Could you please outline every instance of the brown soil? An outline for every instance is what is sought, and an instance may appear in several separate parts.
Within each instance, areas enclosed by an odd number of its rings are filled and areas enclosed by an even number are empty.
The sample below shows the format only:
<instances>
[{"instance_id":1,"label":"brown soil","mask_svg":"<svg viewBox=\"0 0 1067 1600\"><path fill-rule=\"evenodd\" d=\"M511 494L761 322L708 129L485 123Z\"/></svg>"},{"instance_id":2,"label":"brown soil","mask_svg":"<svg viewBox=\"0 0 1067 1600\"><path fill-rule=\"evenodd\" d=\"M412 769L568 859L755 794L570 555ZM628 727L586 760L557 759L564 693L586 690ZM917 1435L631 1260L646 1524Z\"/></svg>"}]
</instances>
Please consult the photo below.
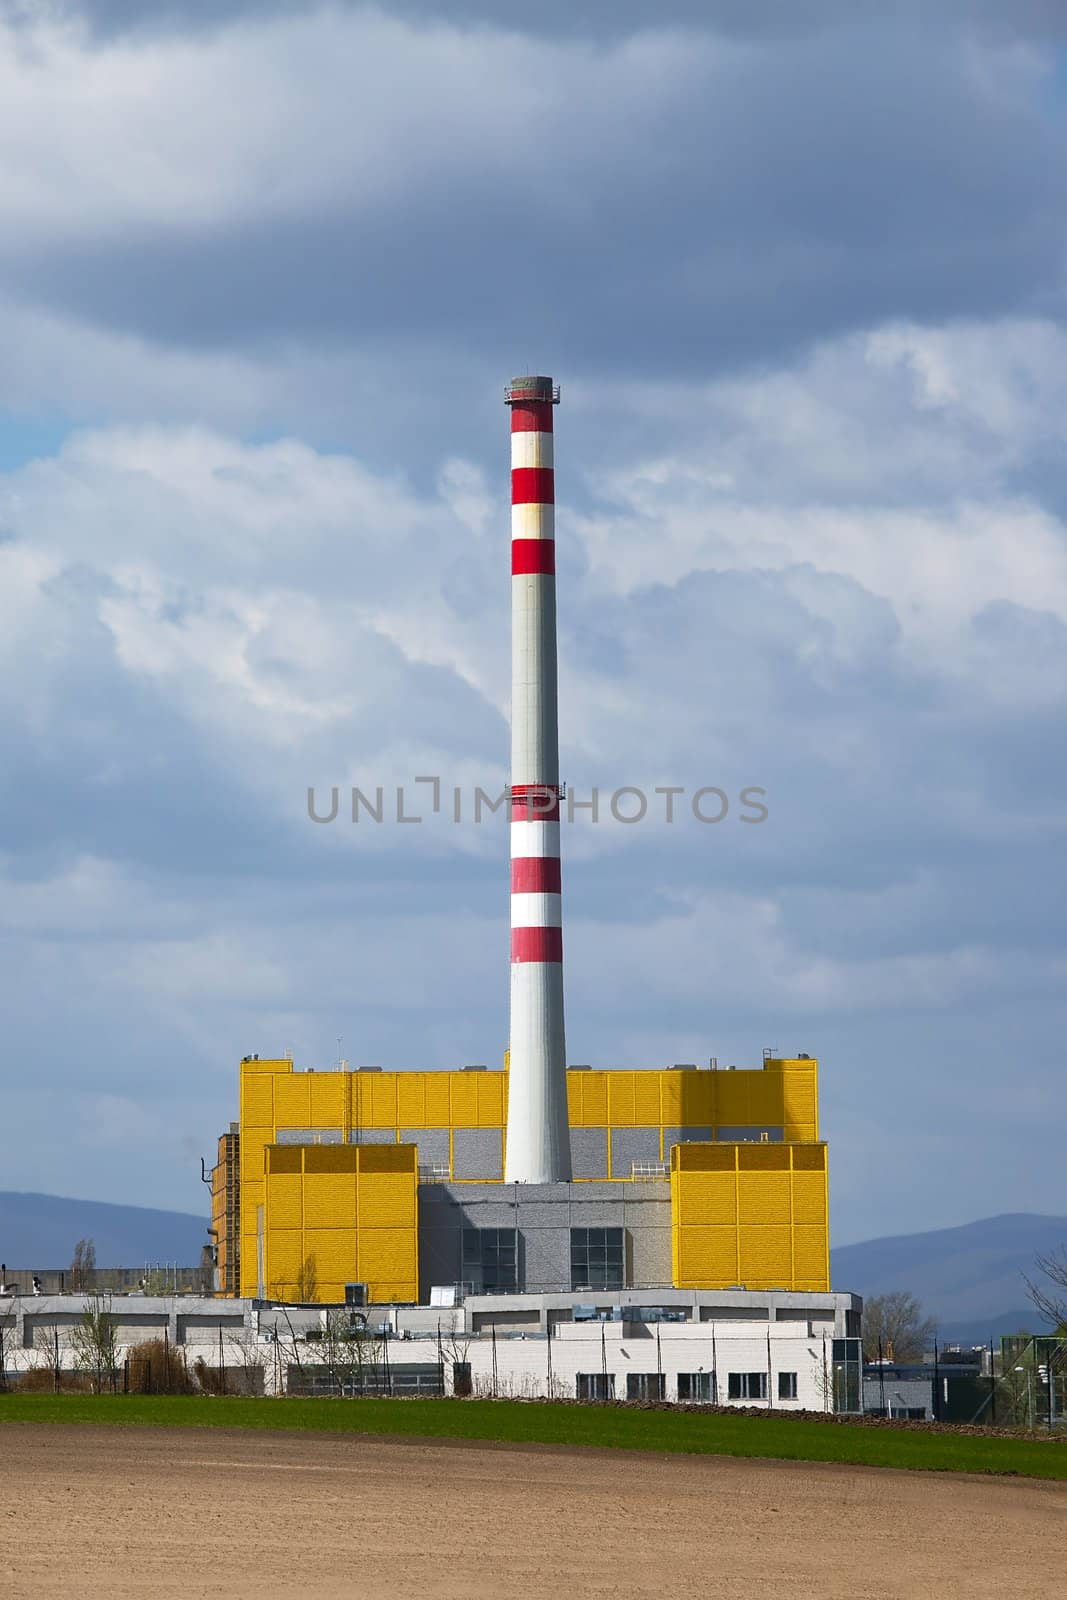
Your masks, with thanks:
<instances>
[{"instance_id":1,"label":"brown soil","mask_svg":"<svg viewBox=\"0 0 1067 1600\"><path fill-rule=\"evenodd\" d=\"M550 1600L560 1597L767 1596L828 1600L978 1600L984 1596L1042 1600L1060 1590L1067 1547L1067 1485L1035 1481L987 1479L808 1464L510 1447L476 1447L285 1433L11 1424L0 1429L0 1594L146 1600L150 1597L361 1600Z\"/></svg>"}]
</instances>

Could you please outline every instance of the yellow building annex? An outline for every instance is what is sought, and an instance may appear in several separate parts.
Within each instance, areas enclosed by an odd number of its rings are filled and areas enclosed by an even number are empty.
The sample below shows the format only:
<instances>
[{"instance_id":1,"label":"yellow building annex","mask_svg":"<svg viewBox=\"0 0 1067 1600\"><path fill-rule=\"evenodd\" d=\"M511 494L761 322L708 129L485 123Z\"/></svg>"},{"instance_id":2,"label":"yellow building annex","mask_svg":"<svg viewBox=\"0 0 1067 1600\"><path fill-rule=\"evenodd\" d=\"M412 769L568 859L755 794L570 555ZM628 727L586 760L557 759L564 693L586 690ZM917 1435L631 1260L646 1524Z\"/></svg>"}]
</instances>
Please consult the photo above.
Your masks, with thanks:
<instances>
[{"instance_id":1,"label":"yellow building annex","mask_svg":"<svg viewBox=\"0 0 1067 1600\"><path fill-rule=\"evenodd\" d=\"M290 1058L241 1062L239 1123L221 1138L213 1207L223 1293L338 1302L350 1282L366 1283L370 1300L412 1302L419 1298L419 1184L448 1183L459 1195L502 1182L507 1105L507 1071L296 1071ZM576 1192L582 1184L662 1183L670 1198L672 1283L677 1288L829 1290L826 1146L818 1141L818 1062L802 1057L768 1059L757 1069L569 1070L568 1099Z\"/></svg>"}]
</instances>

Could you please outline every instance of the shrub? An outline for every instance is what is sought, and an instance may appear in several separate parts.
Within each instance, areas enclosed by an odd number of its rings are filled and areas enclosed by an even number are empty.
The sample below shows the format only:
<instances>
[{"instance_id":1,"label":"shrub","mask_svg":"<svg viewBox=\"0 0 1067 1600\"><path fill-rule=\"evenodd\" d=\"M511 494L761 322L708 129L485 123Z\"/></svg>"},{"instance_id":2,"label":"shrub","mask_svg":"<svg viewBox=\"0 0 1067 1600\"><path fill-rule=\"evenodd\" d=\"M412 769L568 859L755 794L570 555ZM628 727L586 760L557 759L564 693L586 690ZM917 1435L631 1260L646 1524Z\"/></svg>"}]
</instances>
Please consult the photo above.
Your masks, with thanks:
<instances>
[{"instance_id":1,"label":"shrub","mask_svg":"<svg viewBox=\"0 0 1067 1600\"><path fill-rule=\"evenodd\" d=\"M196 1389L187 1370L183 1353L163 1340L149 1340L130 1348L127 1355L127 1383L129 1393L152 1394L192 1394Z\"/></svg>"},{"instance_id":2,"label":"shrub","mask_svg":"<svg viewBox=\"0 0 1067 1600\"><path fill-rule=\"evenodd\" d=\"M53 1367L39 1367L25 1371L11 1379L10 1387L18 1393L51 1393L57 1389L55 1373ZM84 1374L69 1370L60 1369L57 1392L68 1393L89 1393L92 1386L89 1378Z\"/></svg>"},{"instance_id":3,"label":"shrub","mask_svg":"<svg viewBox=\"0 0 1067 1600\"><path fill-rule=\"evenodd\" d=\"M194 1373L197 1385L202 1393L218 1395L227 1393L228 1388L225 1370L208 1364L202 1356L198 1356L194 1363Z\"/></svg>"}]
</instances>

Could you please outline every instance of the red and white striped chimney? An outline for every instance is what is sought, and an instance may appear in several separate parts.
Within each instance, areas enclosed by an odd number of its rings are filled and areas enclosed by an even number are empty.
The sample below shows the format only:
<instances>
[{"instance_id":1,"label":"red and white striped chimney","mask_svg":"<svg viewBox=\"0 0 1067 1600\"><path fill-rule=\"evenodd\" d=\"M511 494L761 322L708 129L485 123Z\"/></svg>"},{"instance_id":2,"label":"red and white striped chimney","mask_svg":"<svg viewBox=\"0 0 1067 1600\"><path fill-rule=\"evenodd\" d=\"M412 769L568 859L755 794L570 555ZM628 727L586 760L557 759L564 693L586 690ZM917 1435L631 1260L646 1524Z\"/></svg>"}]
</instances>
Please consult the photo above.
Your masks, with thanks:
<instances>
[{"instance_id":1,"label":"red and white striped chimney","mask_svg":"<svg viewBox=\"0 0 1067 1600\"><path fill-rule=\"evenodd\" d=\"M516 377L506 390L512 425L512 565L511 964L510 1059L505 1181L547 1184L572 1180L567 1098L562 959L553 442L553 410L560 393L547 376Z\"/></svg>"}]
</instances>

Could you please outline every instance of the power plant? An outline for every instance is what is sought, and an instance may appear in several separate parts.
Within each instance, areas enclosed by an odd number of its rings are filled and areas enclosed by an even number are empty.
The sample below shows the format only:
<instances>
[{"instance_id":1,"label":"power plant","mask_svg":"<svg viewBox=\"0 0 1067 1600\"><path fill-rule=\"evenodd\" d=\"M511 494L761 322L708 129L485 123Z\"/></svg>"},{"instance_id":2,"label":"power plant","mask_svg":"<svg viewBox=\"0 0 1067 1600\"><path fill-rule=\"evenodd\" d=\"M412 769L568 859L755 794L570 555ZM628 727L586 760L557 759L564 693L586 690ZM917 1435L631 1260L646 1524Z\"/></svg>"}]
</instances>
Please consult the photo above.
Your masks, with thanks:
<instances>
[{"instance_id":1,"label":"power plant","mask_svg":"<svg viewBox=\"0 0 1067 1600\"><path fill-rule=\"evenodd\" d=\"M744 1399L751 1385L770 1403L777 1350L791 1349L776 1395L785 1402L812 1404L831 1339L834 1371L858 1374L859 1300L829 1291L827 1148L818 1135L818 1062L807 1054L765 1056L756 1069L719 1068L716 1061L632 1070L567 1064L564 1007L556 618L554 411L561 395L550 377L525 375L504 390L511 421L512 600L510 1029L501 1069L387 1071L377 1067L300 1072L289 1057L248 1057L240 1064L239 1117L220 1138L212 1188L218 1291L264 1309L282 1303L303 1309L346 1307L407 1338L430 1337L444 1314L471 1344L464 1364L477 1372L481 1337L491 1332L494 1375L499 1365L497 1334L523 1342L513 1356L516 1379L542 1393L538 1339L557 1342L556 1381L573 1346L568 1382L602 1397L629 1373L626 1329L657 1323L657 1393L668 1398ZM734 1347L739 1365L721 1385L705 1346ZM586 1347L592 1326L600 1329L595 1363Z\"/></svg>"}]
</instances>

